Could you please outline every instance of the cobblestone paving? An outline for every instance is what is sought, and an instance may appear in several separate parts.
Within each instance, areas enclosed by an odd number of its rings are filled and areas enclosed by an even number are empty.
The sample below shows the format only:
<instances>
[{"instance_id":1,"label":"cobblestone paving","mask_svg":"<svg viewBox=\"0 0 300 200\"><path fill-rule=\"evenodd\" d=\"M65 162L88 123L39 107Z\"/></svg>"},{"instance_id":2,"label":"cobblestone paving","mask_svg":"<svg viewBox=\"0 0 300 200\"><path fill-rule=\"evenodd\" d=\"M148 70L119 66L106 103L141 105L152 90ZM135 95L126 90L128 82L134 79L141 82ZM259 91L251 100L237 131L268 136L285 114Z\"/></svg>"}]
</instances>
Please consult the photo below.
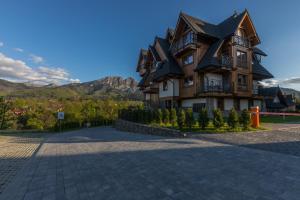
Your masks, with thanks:
<instances>
[{"instance_id":1,"label":"cobblestone paving","mask_svg":"<svg viewBox=\"0 0 300 200\"><path fill-rule=\"evenodd\" d=\"M244 133L222 134L195 134L191 137L197 138L203 140L216 142L234 145L237 145L250 148L259 149L273 152L287 154L292 155L300 157L300 127L293 127L289 128L286 127L282 128L278 128L277 130L269 131L265 131L254 133Z\"/></svg>"},{"instance_id":2,"label":"cobblestone paving","mask_svg":"<svg viewBox=\"0 0 300 200\"><path fill-rule=\"evenodd\" d=\"M26 162L32 155L38 147L42 139L38 137L31 137L29 134L27 137L9 136L0 136L0 195L7 185L15 176L19 170L23 167Z\"/></svg>"},{"instance_id":3,"label":"cobblestone paving","mask_svg":"<svg viewBox=\"0 0 300 200\"><path fill-rule=\"evenodd\" d=\"M300 157L281 154L271 152L190 138L182 139L158 137L120 132L110 128L93 128L52 136L45 141L39 150L5 190L0 197L1 200L52 200L103 199L107 200L118 199L162 199L166 200L177 199L232 200L253 200L299 200L300 192Z\"/></svg>"}]
</instances>

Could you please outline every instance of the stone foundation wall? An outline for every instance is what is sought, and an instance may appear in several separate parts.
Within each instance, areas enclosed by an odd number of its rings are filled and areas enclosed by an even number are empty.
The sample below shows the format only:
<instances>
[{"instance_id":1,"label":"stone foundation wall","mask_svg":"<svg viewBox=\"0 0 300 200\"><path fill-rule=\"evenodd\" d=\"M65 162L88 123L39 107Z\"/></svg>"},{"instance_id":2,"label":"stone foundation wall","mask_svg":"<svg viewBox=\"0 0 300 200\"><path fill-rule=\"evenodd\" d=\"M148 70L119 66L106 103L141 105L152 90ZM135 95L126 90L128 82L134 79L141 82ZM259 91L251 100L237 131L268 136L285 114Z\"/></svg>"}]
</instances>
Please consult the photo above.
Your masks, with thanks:
<instances>
[{"instance_id":1,"label":"stone foundation wall","mask_svg":"<svg viewBox=\"0 0 300 200\"><path fill-rule=\"evenodd\" d=\"M115 122L115 127L117 130L129 132L145 134L161 136L176 137L184 137L187 136L183 133L177 130L168 129L168 128L155 127L148 125L122 120L121 121L120 119Z\"/></svg>"}]
</instances>

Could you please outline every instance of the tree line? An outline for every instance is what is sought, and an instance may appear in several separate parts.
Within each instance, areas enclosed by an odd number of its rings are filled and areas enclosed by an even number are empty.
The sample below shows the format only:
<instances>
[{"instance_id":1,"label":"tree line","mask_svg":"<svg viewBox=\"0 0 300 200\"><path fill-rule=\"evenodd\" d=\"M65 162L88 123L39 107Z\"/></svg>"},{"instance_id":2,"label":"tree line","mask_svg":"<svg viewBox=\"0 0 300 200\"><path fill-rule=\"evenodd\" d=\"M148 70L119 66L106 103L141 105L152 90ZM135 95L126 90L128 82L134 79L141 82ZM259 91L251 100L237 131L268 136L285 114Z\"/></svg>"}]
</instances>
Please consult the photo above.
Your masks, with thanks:
<instances>
[{"instance_id":1,"label":"tree line","mask_svg":"<svg viewBox=\"0 0 300 200\"><path fill-rule=\"evenodd\" d=\"M5 129L22 130L31 129L55 131L59 130L59 123L57 119L57 112L65 112L64 120L61 121L62 130L67 129L79 128L87 125L91 126L110 125L118 118L118 113L120 109L124 109L131 106L141 106L141 102L131 101L121 101L109 99L104 100L94 99L80 99L76 100L52 99L28 98L24 99L20 98L9 99L9 98L0 97L0 129Z\"/></svg>"}]
</instances>

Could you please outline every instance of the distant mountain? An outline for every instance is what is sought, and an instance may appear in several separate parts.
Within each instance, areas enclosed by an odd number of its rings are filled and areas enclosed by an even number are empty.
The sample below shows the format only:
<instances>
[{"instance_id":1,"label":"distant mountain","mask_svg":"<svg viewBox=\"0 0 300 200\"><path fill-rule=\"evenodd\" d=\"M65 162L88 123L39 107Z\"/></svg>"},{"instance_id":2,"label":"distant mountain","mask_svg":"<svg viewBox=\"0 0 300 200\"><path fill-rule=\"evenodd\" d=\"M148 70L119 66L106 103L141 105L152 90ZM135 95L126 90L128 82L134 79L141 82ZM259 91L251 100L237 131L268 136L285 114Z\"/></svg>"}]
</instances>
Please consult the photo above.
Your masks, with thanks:
<instances>
[{"instance_id":1,"label":"distant mountain","mask_svg":"<svg viewBox=\"0 0 300 200\"><path fill-rule=\"evenodd\" d=\"M24 83L15 83L0 79L0 95L7 95L9 93L13 92L17 90L24 90L31 89L32 87L27 85Z\"/></svg>"},{"instance_id":2,"label":"distant mountain","mask_svg":"<svg viewBox=\"0 0 300 200\"><path fill-rule=\"evenodd\" d=\"M121 77L117 76L109 76L101 79L82 83L75 83L58 86L53 84L42 86L38 86L30 84L20 83L14 83L0 79L0 95L15 97L21 97L26 98L26 97L49 98L110 98L123 99L142 100L142 93L138 90L137 85L138 84L134 79L130 77L125 79Z\"/></svg>"}]
</instances>

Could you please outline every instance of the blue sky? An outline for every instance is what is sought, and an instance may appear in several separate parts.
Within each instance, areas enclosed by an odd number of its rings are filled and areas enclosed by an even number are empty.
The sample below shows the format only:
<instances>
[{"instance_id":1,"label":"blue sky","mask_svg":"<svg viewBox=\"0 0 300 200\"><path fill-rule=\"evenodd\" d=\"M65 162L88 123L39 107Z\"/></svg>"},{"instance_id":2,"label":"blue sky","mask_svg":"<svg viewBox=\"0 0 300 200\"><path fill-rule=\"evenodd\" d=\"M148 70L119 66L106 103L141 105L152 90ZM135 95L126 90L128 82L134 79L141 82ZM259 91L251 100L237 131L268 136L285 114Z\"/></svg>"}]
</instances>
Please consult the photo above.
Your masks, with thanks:
<instances>
[{"instance_id":1,"label":"blue sky","mask_svg":"<svg viewBox=\"0 0 300 200\"><path fill-rule=\"evenodd\" d=\"M272 82L299 89L300 78L300 36L300 11L300 1L244 0L209 1L191 0L166 0L162 1L154 0L149 1L137 0L119 1L81 0L28 0L24 1L14 0L2 0L0 8L0 67L7 70L9 68L21 70L5 72L0 70L0 77L16 81L67 82L80 80L82 82L96 79L108 75L118 75L126 77L131 76L138 79L135 68L140 47L146 48L153 40L155 35L163 36L167 27L175 27L179 12L183 11L191 15L212 23L218 23L233 14L234 9L241 12L247 7L262 42L260 46L269 56L264 59L263 63L277 78Z\"/></svg>"}]
</instances>

